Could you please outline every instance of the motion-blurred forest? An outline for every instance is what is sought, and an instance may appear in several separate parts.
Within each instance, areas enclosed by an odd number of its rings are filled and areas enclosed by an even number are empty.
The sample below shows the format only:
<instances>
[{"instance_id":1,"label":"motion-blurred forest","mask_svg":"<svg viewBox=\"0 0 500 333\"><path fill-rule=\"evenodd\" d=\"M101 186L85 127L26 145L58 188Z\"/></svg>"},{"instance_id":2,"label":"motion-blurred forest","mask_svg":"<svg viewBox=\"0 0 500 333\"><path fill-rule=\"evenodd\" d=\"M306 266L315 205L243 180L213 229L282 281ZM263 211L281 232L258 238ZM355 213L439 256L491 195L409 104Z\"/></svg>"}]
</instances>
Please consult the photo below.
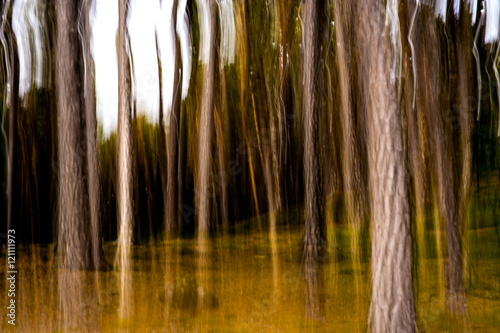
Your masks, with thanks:
<instances>
[{"instance_id":1,"label":"motion-blurred forest","mask_svg":"<svg viewBox=\"0 0 500 333\"><path fill-rule=\"evenodd\" d=\"M118 101L110 112L118 114L118 126L107 135L98 116L92 36L100 33L90 23L96 7L92 0L5 0L1 8L0 78L2 129L0 149L1 189L0 193L1 231L15 228L17 241L26 246L54 244L61 268L128 270L133 246L161 244L170 239L192 239L202 243L207 239L257 232L268 235L272 253L283 230L300 229L300 242L294 245L308 282L327 252L331 261L351 257L354 271L366 262L371 266L369 324L373 331L415 331L419 316L415 305L422 262L429 256L439 258L449 313L462 315L466 310L466 286L474 280L473 254L482 241L471 242L470 232L484 229L492 238L494 263L500 263L500 86L498 70L500 43L500 4L496 1L455 1L229 0L160 0L160 6L171 6L170 30L174 57L171 63L162 63L157 36L158 116L155 121L145 115L134 93L137 86L127 24L130 8L129 0L120 0L116 42L118 74ZM172 99L165 103L163 71L171 67ZM20 68L29 62L29 89L20 95ZM181 54L181 38L188 38L190 57ZM17 1L28 7L23 16L13 15ZM187 95L183 97L181 86L186 72L190 75ZM116 244L116 259L110 256L105 244ZM25 25L27 34L15 34L15 25ZM345 244L341 244L335 230L345 230ZM21 41L31 52L20 52Z\"/></svg>"}]
</instances>

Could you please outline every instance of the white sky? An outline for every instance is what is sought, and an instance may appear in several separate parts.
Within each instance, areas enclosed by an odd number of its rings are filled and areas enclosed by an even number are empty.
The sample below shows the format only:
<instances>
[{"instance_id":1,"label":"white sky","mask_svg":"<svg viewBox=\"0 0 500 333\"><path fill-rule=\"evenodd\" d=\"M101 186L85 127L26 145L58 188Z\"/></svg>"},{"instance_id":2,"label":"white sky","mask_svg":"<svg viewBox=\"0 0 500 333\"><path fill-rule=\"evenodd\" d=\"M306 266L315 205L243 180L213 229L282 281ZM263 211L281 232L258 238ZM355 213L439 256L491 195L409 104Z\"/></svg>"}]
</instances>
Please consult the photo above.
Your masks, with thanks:
<instances>
[{"instance_id":1,"label":"white sky","mask_svg":"<svg viewBox=\"0 0 500 333\"><path fill-rule=\"evenodd\" d=\"M159 113L159 90L155 33L157 29L163 74L163 99L165 119L169 119L168 115L172 101L175 46L173 37L174 32L171 22L173 0L160 0L147 0L130 0L128 27L134 63L133 93L137 100L138 113L145 114L151 122L157 122ZM118 0L94 0L95 11L90 17L93 33L93 53L95 65L96 94L97 102L97 119L103 125L104 135L108 136L117 127L118 109L118 73L117 54ZM47 36L40 23L43 19L43 7L37 6L42 0L17 0L13 9L13 27L18 44L20 67L20 96L30 89L32 81L38 86L44 86L43 69L43 61L49 56L46 52ZM178 19L176 30L180 38L181 55L183 67L182 98L187 95L191 73L191 43L189 37L188 16L186 10L187 0L179 0ZM231 0L219 0L219 13L221 17L221 32L223 44L223 61L231 64L234 60L235 29L232 4ZM196 0L201 28L200 60L205 62L210 44L208 33L210 24L206 0ZM36 68L32 72L30 59L34 55ZM30 45L30 28L33 33L35 45ZM42 51L33 53L33 49Z\"/></svg>"},{"instance_id":2,"label":"white sky","mask_svg":"<svg viewBox=\"0 0 500 333\"><path fill-rule=\"evenodd\" d=\"M128 26L133 57L135 78L133 85L133 92L137 99L138 113L146 115L150 121L157 122L159 113L159 88L155 33L157 28L163 75L163 101L166 120L172 101L175 46L171 18L173 0L162 0L162 7L159 0L131 0ZM96 0L96 14L93 26L94 32L94 54L96 74L97 116L103 125L105 137L117 127L118 85L118 79L116 41L116 36L118 25L118 0ZM191 50L187 17L185 12L186 0L180 0L179 5L177 31L181 38L181 51L183 62L183 78L182 93L183 99L187 94L191 69Z\"/></svg>"},{"instance_id":3,"label":"white sky","mask_svg":"<svg viewBox=\"0 0 500 333\"><path fill-rule=\"evenodd\" d=\"M168 13L160 10L159 0L132 0L129 18L129 31L131 47L133 55L135 76L134 85L134 92L137 99L137 111L146 115L150 121L158 122L159 90L155 38L155 28L161 16ZM118 114L118 72L116 42L118 23L118 0L96 0L95 20L93 26L93 39L96 76L97 118L103 125L105 137L109 135L111 131L116 130ZM172 84L168 83L169 79L164 76L164 91L171 91ZM166 58L163 67L169 67L169 62ZM171 1L164 0L166 4ZM167 68L163 72L168 72Z\"/></svg>"}]
</instances>

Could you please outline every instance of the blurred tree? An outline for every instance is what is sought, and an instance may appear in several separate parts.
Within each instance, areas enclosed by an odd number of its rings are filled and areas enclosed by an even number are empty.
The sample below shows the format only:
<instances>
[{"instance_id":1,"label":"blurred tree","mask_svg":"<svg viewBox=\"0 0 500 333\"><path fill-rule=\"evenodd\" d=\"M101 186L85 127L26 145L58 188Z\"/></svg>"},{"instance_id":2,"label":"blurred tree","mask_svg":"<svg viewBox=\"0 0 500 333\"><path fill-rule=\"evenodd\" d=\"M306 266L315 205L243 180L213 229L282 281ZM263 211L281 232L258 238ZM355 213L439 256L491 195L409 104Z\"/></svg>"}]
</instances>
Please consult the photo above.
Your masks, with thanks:
<instances>
[{"instance_id":1,"label":"blurred tree","mask_svg":"<svg viewBox=\"0 0 500 333\"><path fill-rule=\"evenodd\" d=\"M210 31L208 32L208 37L211 42L209 44L208 59L207 63L203 65L203 77L199 126L198 162L196 195L197 199L196 203L198 207L198 231L201 238L205 237L209 227L210 209L210 199L212 195L209 188L211 171L211 156L214 100L213 90L215 79L216 57L216 50L214 46L217 30L217 4L215 0L207 0L208 4L210 20Z\"/></svg>"},{"instance_id":2,"label":"blurred tree","mask_svg":"<svg viewBox=\"0 0 500 333\"><path fill-rule=\"evenodd\" d=\"M178 19L177 15L179 10L179 0L174 0L172 11L172 33L175 40L175 54L173 91L172 104L170 112L169 131L168 160L168 168L167 166L168 178L164 194L167 200L165 208L166 230L168 235L177 228L178 220L178 191L177 191L179 151L178 152L179 142L180 117L182 97L182 83L183 79L181 53L180 38L177 32L177 23ZM164 134L160 132L160 140L161 154L164 155L165 141L161 139ZM164 120L160 119L161 123Z\"/></svg>"},{"instance_id":3,"label":"blurred tree","mask_svg":"<svg viewBox=\"0 0 500 333\"><path fill-rule=\"evenodd\" d=\"M386 1L373 0L357 4L357 19L362 33L359 40L360 76L365 92L363 96L366 109L365 120L367 124L367 140L369 175L369 185L372 217L371 300L369 318L369 329L374 332L412 332L416 331L411 269L411 253L409 207L406 182L406 173L403 131L399 104L400 88L401 40L397 1L393 0Z\"/></svg>"},{"instance_id":4,"label":"blurred tree","mask_svg":"<svg viewBox=\"0 0 500 333\"><path fill-rule=\"evenodd\" d=\"M304 79L303 94L304 150L303 158L305 178L305 210L306 218L305 223L304 246L304 257L306 261L315 261L319 256L325 241L326 233L322 209L322 199L319 158L318 127L318 120L319 106L317 98L317 93L319 84L320 70L320 35L321 13L324 9L324 1L307 0L305 4L305 20L303 28L303 42L304 58L303 75Z\"/></svg>"},{"instance_id":5,"label":"blurred tree","mask_svg":"<svg viewBox=\"0 0 500 333\"><path fill-rule=\"evenodd\" d=\"M84 96L86 121L85 125L86 131L87 173L87 191L89 198L90 211L91 245L93 264L96 269L100 267L101 253L101 228L99 220L100 202L100 192L98 155L97 146L96 100L94 75L95 71L92 53L92 28L90 22L91 9L93 0L84 0L82 19L80 23L83 36L83 52L85 68L84 69Z\"/></svg>"},{"instance_id":6,"label":"blurred tree","mask_svg":"<svg viewBox=\"0 0 500 333\"><path fill-rule=\"evenodd\" d=\"M132 194L132 145L131 122L131 71L129 54L130 50L129 39L127 28L127 21L129 6L129 0L119 0L118 48L118 134L117 193L117 200L119 232L119 244L117 258L120 258L119 263L122 266L126 264L130 249L132 238L133 213L132 206L133 199Z\"/></svg>"},{"instance_id":7,"label":"blurred tree","mask_svg":"<svg viewBox=\"0 0 500 333\"><path fill-rule=\"evenodd\" d=\"M84 73L81 65L82 51L78 32L79 2L60 0L56 0L56 43L55 47L56 95L58 119L59 194L58 199L59 219L58 226L58 253L62 254L63 266L70 268L89 269L92 265L92 258L90 250L88 222L88 198L85 186L86 166L86 142L85 131L86 125L84 103L81 93Z\"/></svg>"}]
</instances>

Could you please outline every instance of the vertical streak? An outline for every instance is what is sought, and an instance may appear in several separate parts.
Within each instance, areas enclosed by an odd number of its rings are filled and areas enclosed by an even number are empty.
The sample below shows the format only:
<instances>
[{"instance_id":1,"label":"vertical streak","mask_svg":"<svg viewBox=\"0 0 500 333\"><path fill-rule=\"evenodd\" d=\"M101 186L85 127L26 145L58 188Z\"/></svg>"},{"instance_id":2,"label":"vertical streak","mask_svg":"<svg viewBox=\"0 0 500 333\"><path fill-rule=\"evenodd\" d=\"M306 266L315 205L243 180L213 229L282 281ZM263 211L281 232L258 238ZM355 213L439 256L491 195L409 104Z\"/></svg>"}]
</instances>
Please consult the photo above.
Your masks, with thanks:
<instances>
[{"instance_id":1,"label":"vertical streak","mask_svg":"<svg viewBox=\"0 0 500 333\"><path fill-rule=\"evenodd\" d=\"M131 93L131 73L129 53L130 52L129 41L127 30L127 21L129 5L129 0L119 0L118 56L118 151L118 184L117 184L119 235L118 242L117 259L120 269L120 281L121 285L120 298L120 307L119 316L121 320L128 319L131 312L130 307L131 277L130 264L132 236L132 221L133 217L132 206L132 168L131 161L132 155L131 132L131 105L130 101Z\"/></svg>"},{"instance_id":2,"label":"vertical streak","mask_svg":"<svg viewBox=\"0 0 500 333\"><path fill-rule=\"evenodd\" d=\"M498 131L497 136L500 137L500 81L497 64L500 50L500 42L498 42L497 49L493 62L493 68L495 75L495 76L497 83L497 90L498 104L499 112L498 127Z\"/></svg>"},{"instance_id":3,"label":"vertical streak","mask_svg":"<svg viewBox=\"0 0 500 333\"><path fill-rule=\"evenodd\" d=\"M479 34L480 29L484 22L484 10L481 10L481 14L480 18L474 39L473 46L473 54L476 60L476 66L478 90L478 94L477 99L478 97L477 108L478 112L477 113L477 121L479 121L480 114L481 94L482 84L481 77L481 73L480 62L479 53L477 47L477 41Z\"/></svg>"},{"instance_id":4,"label":"vertical streak","mask_svg":"<svg viewBox=\"0 0 500 333\"><path fill-rule=\"evenodd\" d=\"M417 1L411 21L408 34L408 41L410 46L411 52L412 65L413 77L413 91L412 106L413 110L415 109L416 97L416 88L417 76L415 60L415 54L414 47L411 36L412 35L415 18L418 10L419 4L419 2Z\"/></svg>"}]
</instances>

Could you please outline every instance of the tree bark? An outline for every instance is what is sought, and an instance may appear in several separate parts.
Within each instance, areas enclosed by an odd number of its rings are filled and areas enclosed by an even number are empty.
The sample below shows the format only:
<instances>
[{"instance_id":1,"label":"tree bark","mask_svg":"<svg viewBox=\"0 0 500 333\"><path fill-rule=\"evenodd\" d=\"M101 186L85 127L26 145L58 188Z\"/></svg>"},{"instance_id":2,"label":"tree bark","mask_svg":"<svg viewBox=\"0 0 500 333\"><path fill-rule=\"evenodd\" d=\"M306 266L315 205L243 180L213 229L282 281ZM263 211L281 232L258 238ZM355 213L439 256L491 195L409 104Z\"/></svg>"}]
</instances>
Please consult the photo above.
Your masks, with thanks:
<instances>
[{"instance_id":1,"label":"tree bark","mask_svg":"<svg viewBox=\"0 0 500 333\"><path fill-rule=\"evenodd\" d=\"M325 229L322 211L322 200L319 161L318 154L319 150L318 143L318 108L316 96L318 90L319 70L319 51L320 12L324 7L324 1L307 0L305 5L304 48L305 54L303 72L304 81L303 104L304 138L304 159L306 216L304 242L304 251L303 255L306 261L316 260L320 254L322 243L325 242Z\"/></svg>"},{"instance_id":2,"label":"tree bark","mask_svg":"<svg viewBox=\"0 0 500 333\"><path fill-rule=\"evenodd\" d=\"M369 317L369 328L374 332L414 332L416 328L411 273L409 206L407 194L403 131L399 106L400 52L400 39L397 1L389 0L385 9L385 1L373 0L358 5L358 17L362 33L360 37L360 78L366 90L366 111L370 198L373 223L372 228L371 288L372 292Z\"/></svg>"},{"instance_id":3,"label":"tree bark","mask_svg":"<svg viewBox=\"0 0 500 333\"><path fill-rule=\"evenodd\" d=\"M174 32L176 45L175 50L174 85L172 104L170 115L169 132L168 159L168 166L167 170L168 174L167 186L166 197L167 195L166 218L166 230L169 234L177 228L178 220L178 202L177 183L179 152L178 153L179 141L179 135L180 115L182 95L182 83L183 77L180 44L180 39L176 32L178 4L178 0L174 0L172 16L172 21ZM163 148L161 153L165 154Z\"/></svg>"},{"instance_id":4,"label":"tree bark","mask_svg":"<svg viewBox=\"0 0 500 333\"><path fill-rule=\"evenodd\" d=\"M210 11L210 47L208 63L204 64L203 77L204 78L202 92L199 131L198 158L198 166L197 189L196 193L197 197L198 213L198 227L199 237L204 238L208 230L210 214L209 210L210 198L209 187L211 163L210 164L211 154L211 145L213 121L213 110L214 100L212 91L214 83L215 74L216 58L215 48L213 46L213 41L215 41L216 29L217 28L216 21L217 5L215 0L208 0Z\"/></svg>"},{"instance_id":5,"label":"tree bark","mask_svg":"<svg viewBox=\"0 0 500 333\"><path fill-rule=\"evenodd\" d=\"M87 181L90 210L90 235L93 264L95 269L100 268L101 250L101 228L99 220L100 206L100 197L99 170L97 144L96 99L95 98L94 63L91 50L91 38L90 13L92 5L92 0L85 0L84 7L82 27L84 37L85 79L84 85L85 97L86 132L87 154L87 162L88 176Z\"/></svg>"},{"instance_id":6,"label":"tree bark","mask_svg":"<svg viewBox=\"0 0 500 333\"><path fill-rule=\"evenodd\" d=\"M70 1L56 0L56 60L55 64L56 76L56 95L58 118L58 127L59 185L58 209L59 213L58 243L57 252L62 255L63 265L68 268L87 269L91 266L90 246L88 238L88 227L85 223L88 219L88 200L86 192L84 178L86 170L85 112L82 97L80 93L82 91L83 73L80 64L82 52L77 26L79 3Z\"/></svg>"},{"instance_id":7,"label":"tree bark","mask_svg":"<svg viewBox=\"0 0 500 333\"><path fill-rule=\"evenodd\" d=\"M118 185L117 183L118 220L120 228L119 235L119 255L127 256L130 246L132 238L132 225L133 221L132 200L132 170L131 117L131 73L129 55L129 46L127 29L126 25L129 5L128 0L119 0L119 7L118 51L118 124Z\"/></svg>"},{"instance_id":8,"label":"tree bark","mask_svg":"<svg viewBox=\"0 0 500 333\"><path fill-rule=\"evenodd\" d=\"M350 59L350 51L349 47L351 38L348 34L350 16L349 9L341 8L340 0L333 0L334 11L336 44L337 58L339 70L339 76L341 111L342 137L342 167L343 191L346 213L348 224L352 229L354 238L351 241L351 249L356 258L359 254L359 240L358 238L359 230L364 219L363 209L366 207L366 202L362 188L362 181L360 159L356 138L353 106L351 94ZM344 29L344 20L348 22L345 25L348 29ZM348 2L342 6L350 6Z\"/></svg>"},{"instance_id":9,"label":"tree bark","mask_svg":"<svg viewBox=\"0 0 500 333\"><path fill-rule=\"evenodd\" d=\"M129 0L119 0L118 44L118 133L117 194L117 218L119 225L118 246L116 258L120 271L120 293L119 316L121 320L128 319L131 313L131 263L130 263L132 240L133 211L132 204L133 197L132 168L131 100L131 67L129 55L130 50L129 37L127 29L127 20L129 5Z\"/></svg>"},{"instance_id":10,"label":"tree bark","mask_svg":"<svg viewBox=\"0 0 500 333\"><path fill-rule=\"evenodd\" d=\"M8 13L7 20L4 32L7 36L6 42L6 60L8 60L8 70L10 73L7 78L10 86L9 107L8 157L7 193L7 230L10 230L12 226L12 216L13 202L12 198L13 194L12 188L14 169L15 132L18 107L19 83L19 61L17 53L17 45L13 29L12 28L12 10L14 2L13 0L4 4L4 6L8 6L10 3L10 8L7 8Z\"/></svg>"}]
</instances>

